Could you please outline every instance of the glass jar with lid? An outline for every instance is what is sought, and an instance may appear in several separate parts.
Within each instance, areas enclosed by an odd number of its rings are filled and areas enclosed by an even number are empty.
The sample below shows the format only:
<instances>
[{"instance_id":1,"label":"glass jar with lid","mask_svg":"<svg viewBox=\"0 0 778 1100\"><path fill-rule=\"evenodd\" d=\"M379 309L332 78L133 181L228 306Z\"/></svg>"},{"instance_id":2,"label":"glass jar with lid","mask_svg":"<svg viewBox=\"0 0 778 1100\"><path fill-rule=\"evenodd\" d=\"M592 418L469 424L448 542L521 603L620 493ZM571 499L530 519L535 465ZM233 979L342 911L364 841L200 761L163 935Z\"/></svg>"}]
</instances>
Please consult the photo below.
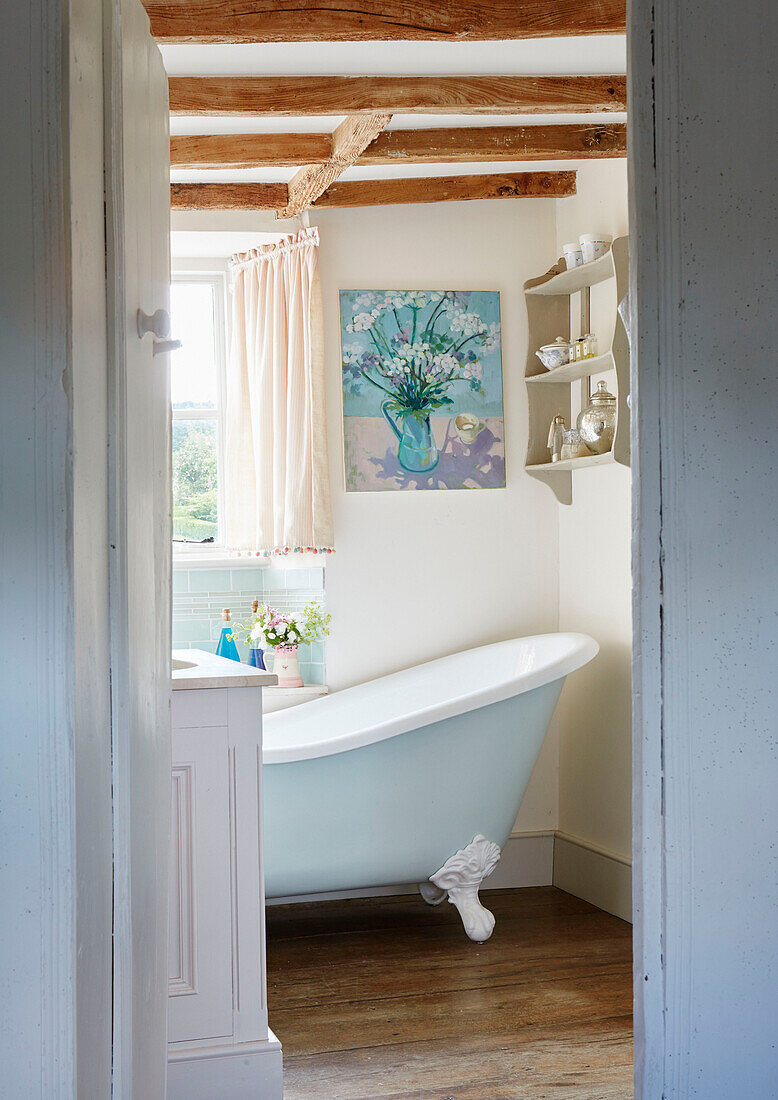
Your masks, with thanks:
<instances>
[{"instance_id":1,"label":"glass jar with lid","mask_svg":"<svg viewBox=\"0 0 778 1100\"><path fill-rule=\"evenodd\" d=\"M587 405L581 411L577 420L577 426L581 439L594 454L604 454L610 450L614 441L617 413L615 396L609 392L605 381L601 380Z\"/></svg>"}]
</instances>

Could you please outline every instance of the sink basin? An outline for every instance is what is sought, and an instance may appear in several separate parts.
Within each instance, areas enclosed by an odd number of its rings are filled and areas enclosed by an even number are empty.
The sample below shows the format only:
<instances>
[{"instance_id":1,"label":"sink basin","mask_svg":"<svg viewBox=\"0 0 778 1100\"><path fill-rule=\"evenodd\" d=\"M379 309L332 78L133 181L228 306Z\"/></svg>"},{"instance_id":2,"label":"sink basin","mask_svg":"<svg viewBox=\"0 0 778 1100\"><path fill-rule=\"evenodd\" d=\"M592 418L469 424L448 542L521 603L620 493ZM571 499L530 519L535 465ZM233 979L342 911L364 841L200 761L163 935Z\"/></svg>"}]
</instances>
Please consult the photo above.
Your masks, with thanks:
<instances>
[{"instance_id":1,"label":"sink basin","mask_svg":"<svg viewBox=\"0 0 778 1100\"><path fill-rule=\"evenodd\" d=\"M175 671L189 669L196 667L195 662L191 662L173 658L172 661L172 670Z\"/></svg>"}]
</instances>

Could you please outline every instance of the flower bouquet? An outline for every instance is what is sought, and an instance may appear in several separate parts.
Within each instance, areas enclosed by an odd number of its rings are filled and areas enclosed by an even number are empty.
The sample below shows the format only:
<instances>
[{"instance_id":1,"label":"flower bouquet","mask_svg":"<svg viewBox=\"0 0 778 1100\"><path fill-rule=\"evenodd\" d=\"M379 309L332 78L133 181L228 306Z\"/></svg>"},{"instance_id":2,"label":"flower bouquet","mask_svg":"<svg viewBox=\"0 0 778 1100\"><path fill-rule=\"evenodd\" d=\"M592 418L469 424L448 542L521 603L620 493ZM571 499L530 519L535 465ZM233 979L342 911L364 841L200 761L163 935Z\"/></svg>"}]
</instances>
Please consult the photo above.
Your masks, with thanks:
<instances>
[{"instance_id":1,"label":"flower bouquet","mask_svg":"<svg viewBox=\"0 0 778 1100\"><path fill-rule=\"evenodd\" d=\"M303 681L300 675L297 652L299 644L309 644L328 635L330 631L331 615L323 611L319 603L312 601L298 614L283 614L265 604L259 606L256 613L241 629L245 636L245 644L255 649L265 646L274 650L273 672L277 675L279 687L303 687Z\"/></svg>"},{"instance_id":2,"label":"flower bouquet","mask_svg":"<svg viewBox=\"0 0 778 1100\"><path fill-rule=\"evenodd\" d=\"M488 323L469 307L470 292L416 292L364 292L356 299L351 320L344 326L349 334L366 334L358 343L344 344L342 365L345 388L356 395L366 383L387 395L380 409L398 441L398 462L407 471L427 472L436 467L439 457L430 422L430 415L454 405L448 390L456 383L465 384L473 393L482 393L483 357L500 347L500 323Z\"/></svg>"}]
</instances>

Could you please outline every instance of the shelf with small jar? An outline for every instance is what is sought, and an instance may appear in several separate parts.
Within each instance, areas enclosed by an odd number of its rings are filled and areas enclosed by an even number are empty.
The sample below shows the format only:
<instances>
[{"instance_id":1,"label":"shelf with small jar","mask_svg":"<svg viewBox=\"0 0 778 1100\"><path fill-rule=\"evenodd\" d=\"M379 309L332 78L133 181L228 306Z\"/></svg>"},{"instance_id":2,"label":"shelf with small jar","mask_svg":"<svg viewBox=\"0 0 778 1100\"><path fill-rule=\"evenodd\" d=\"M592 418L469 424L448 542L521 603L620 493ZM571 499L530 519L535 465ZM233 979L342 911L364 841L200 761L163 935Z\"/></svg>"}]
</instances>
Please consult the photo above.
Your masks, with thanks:
<instances>
[{"instance_id":1,"label":"shelf with small jar","mask_svg":"<svg viewBox=\"0 0 778 1100\"><path fill-rule=\"evenodd\" d=\"M525 468L530 475L547 482L561 503L572 504L572 472L615 463L629 466L629 347L626 329L618 309L612 309L605 298L610 325L600 325L599 337L610 327L612 336L603 348L590 333L590 288L615 279L615 304L620 303L628 293L628 237L622 237L599 246L601 252L583 263L568 251L574 246L565 246L565 255L544 275L528 281L524 286L529 326L529 345L525 371L528 395L529 431ZM572 387L580 383L581 435L590 441L587 447L577 433ZM574 337L573 324L582 335ZM603 377L594 389L593 379Z\"/></svg>"}]
</instances>

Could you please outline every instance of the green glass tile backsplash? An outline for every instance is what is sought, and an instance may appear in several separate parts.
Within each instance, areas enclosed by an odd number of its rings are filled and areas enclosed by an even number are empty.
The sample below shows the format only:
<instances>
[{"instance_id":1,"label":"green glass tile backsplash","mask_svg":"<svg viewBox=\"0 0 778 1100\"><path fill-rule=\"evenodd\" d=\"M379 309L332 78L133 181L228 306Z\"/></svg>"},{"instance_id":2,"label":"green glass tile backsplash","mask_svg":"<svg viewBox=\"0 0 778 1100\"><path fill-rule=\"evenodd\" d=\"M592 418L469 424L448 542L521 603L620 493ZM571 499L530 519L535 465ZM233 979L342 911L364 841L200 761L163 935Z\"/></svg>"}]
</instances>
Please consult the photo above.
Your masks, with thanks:
<instances>
[{"instance_id":1,"label":"green glass tile backsplash","mask_svg":"<svg viewBox=\"0 0 778 1100\"><path fill-rule=\"evenodd\" d=\"M177 649L195 648L214 652L219 634L222 609L229 606L234 622L246 621L250 614L253 599L268 603L284 612L300 611L311 599L324 603L324 569L320 567L294 569L256 568L189 568L176 566L173 572L173 618L172 625L173 647ZM310 646L300 646L299 656L303 678L306 683L325 684L325 642L318 642ZM248 656L248 649L240 642L239 651L245 660Z\"/></svg>"}]
</instances>

